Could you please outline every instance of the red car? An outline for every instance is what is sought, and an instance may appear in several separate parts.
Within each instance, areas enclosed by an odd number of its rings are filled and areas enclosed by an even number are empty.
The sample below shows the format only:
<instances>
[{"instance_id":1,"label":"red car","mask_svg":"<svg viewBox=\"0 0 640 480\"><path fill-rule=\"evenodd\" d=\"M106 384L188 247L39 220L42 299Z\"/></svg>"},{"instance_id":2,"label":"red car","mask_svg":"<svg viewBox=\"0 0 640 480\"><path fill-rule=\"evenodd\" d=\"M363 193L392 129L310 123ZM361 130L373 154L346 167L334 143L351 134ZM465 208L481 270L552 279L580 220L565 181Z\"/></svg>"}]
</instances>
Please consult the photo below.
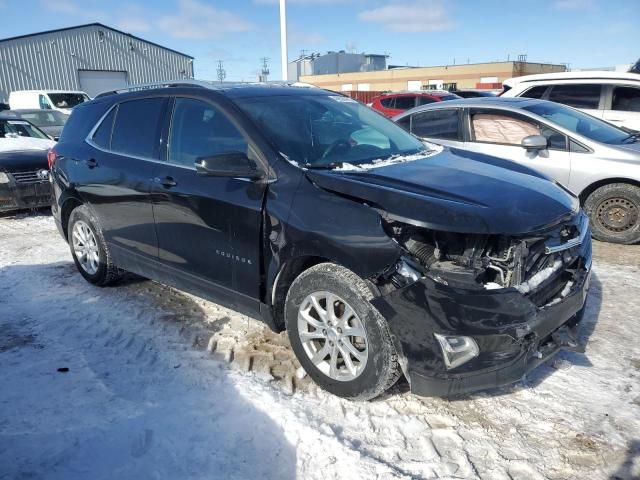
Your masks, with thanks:
<instances>
[{"instance_id":1,"label":"red car","mask_svg":"<svg viewBox=\"0 0 640 480\"><path fill-rule=\"evenodd\" d=\"M375 97L369 106L388 117L392 117L414 107L440 101L461 99L461 97L446 91L429 91L427 92L417 92L395 93L385 94Z\"/></svg>"}]
</instances>

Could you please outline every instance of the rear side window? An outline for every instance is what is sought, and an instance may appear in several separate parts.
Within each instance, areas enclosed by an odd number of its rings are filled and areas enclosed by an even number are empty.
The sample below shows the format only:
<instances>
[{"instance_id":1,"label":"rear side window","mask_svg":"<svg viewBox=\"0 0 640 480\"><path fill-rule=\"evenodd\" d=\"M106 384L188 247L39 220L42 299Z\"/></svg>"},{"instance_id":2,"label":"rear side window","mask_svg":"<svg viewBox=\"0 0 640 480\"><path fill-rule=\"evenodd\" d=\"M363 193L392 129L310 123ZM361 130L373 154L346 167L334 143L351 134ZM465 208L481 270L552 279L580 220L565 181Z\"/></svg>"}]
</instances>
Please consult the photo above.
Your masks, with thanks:
<instances>
[{"instance_id":1,"label":"rear side window","mask_svg":"<svg viewBox=\"0 0 640 480\"><path fill-rule=\"evenodd\" d=\"M433 98L425 96L419 96L418 99L418 104L419 106L436 102Z\"/></svg>"},{"instance_id":2,"label":"rear side window","mask_svg":"<svg viewBox=\"0 0 640 480\"><path fill-rule=\"evenodd\" d=\"M96 130L92 138L93 142L100 147L107 149L111 149L111 137L113 125L114 118L117 107L111 109L107 116L105 117Z\"/></svg>"},{"instance_id":3,"label":"rear side window","mask_svg":"<svg viewBox=\"0 0 640 480\"><path fill-rule=\"evenodd\" d=\"M395 102L395 107L393 108L405 110L413 108L415 106L415 102L416 100L415 96L403 96L399 97L396 97Z\"/></svg>"},{"instance_id":4,"label":"rear side window","mask_svg":"<svg viewBox=\"0 0 640 480\"><path fill-rule=\"evenodd\" d=\"M111 149L116 152L144 158L154 158L159 141L159 126L165 98L149 98L145 99L127 101L119 104L112 135L111 144Z\"/></svg>"},{"instance_id":5,"label":"rear side window","mask_svg":"<svg viewBox=\"0 0 640 480\"><path fill-rule=\"evenodd\" d=\"M589 109L596 109L599 107L601 91L601 85L591 84L567 84L565 85L557 85L552 87L551 92L549 96L549 100L576 108Z\"/></svg>"},{"instance_id":6,"label":"rear side window","mask_svg":"<svg viewBox=\"0 0 640 480\"><path fill-rule=\"evenodd\" d=\"M613 91L613 98L612 109L615 110L621 111L640 112L640 88L626 87L615 87Z\"/></svg>"},{"instance_id":7,"label":"rear side window","mask_svg":"<svg viewBox=\"0 0 640 480\"><path fill-rule=\"evenodd\" d=\"M545 85L543 86L539 86L533 87L529 89L521 95L522 97L538 99L541 99L549 86Z\"/></svg>"},{"instance_id":8,"label":"rear side window","mask_svg":"<svg viewBox=\"0 0 640 480\"><path fill-rule=\"evenodd\" d=\"M169 141L169 162L176 164L193 167L195 162L199 159L225 153L239 152L248 154L248 143L241 133L226 116L211 104L196 99L182 98L176 98Z\"/></svg>"},{"instance_id":9,"label":"rear side window","mask_svg":"<svg viewBox=\"0 0 640 480\"><path fill-rule=\"evenodd\" d=\"M407 131L410 131L411 116L406 116L395 122Z\"/></svg>"},{"instance_id":10,"label":"rear side window","mask_svg":"<svg viewBox=\"0 0 640 480\"><path fill-rule=\"evenodd\" d=\"M381 105L386 108L393 108L394 106L394 102L395 98L391 97L392 98L385 98L380 100Z\"/></svg>"},{"instance_id":11,"label":"rear side window","mask_svg":"<svg viewBox=\"0 0 640 480\"><path fill-rule=\"evenodd\" d=\"M412 116L411 125L411 132L418 137L427 137L454 140L458 140L460 136L459 131L458 111L455 109L439 109L426 112L418 113Z\"/></svg>"}]
</instances>

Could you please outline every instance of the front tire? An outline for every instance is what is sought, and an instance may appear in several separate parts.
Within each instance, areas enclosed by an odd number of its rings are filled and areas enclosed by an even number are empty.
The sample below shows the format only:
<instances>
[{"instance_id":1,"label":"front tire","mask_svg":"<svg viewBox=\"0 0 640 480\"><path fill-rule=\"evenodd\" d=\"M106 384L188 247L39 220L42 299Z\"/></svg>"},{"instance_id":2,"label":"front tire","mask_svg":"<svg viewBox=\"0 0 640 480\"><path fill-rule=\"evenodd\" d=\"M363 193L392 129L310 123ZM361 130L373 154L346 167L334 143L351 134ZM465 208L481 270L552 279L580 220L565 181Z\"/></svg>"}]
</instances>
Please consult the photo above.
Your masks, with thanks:
<instances>
[{"instance_id":1,"label":"front tire","mask_svg":"<svg viewBox=\"0 0 640 480\"><path fill-rule=\"evenodd\" d=\"M391 339L386 321L370 302L374 295L363 280L350 270L331 263L323 263L306 270L292 284L287 295L285 307L285 321L291 345L303 368L319 386L335 395L355 400L368 400L378 396L395 384L401 374L396 352Z\"/></svg>"},{"instance_id":2,"label":"front tire","mask_svg":"<svg viewBox=\"0 0 640 480\"><path fill-rule=\"evenodd\" d=\"M640 188L626 183L613 183L601 187L592 192L585 201L584 208L590 219L593 238L601 241L624 244L632 244L640 242Z\"/></svg>"},{"instance_id":3,"label":"front tire","mask_svg":"<svg viewBox=\"0 0 640 480\"><path fill-rule=\"evenodd\" d=\"M72 256L77 269L88 282L100 286L105 286L119 279L122 273L113 263L102 232L96 219L87 206L83 205L74 209L70 215L68 227L68 238Z\"/></svg>"}]
</instances>

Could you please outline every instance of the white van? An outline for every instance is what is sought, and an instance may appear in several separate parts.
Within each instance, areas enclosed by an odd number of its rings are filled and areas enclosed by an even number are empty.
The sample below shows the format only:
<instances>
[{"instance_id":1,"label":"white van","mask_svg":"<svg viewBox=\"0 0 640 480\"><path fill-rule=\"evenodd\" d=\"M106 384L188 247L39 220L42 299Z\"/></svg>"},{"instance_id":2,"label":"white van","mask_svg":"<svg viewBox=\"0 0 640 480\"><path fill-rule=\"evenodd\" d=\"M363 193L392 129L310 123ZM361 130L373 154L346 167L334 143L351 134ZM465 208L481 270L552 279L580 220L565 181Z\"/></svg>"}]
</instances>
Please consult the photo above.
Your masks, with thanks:
<instances>
[{"instance_id":1,"label":"white van","mask_svg":"<svg viewBox=\"0 0 640 480\"><path fill-rule=\"evenodd\" d=\"M71 113L71 109L81 103L91 99L85 92L79 91L49 90L25 90L21 91L14 91L9 94L9 105L11 110L22 109L50 109L59 111L67 115Z\"/></svg>"},{"instance_id":2,"label":"white van","mask_svg":"<svg viewBox=\"0 0 640 480\"><path fill-rule=\"evenodd\" d=\"M504 91L501 96L510 97L526 97L553 101L573 107L621 127L640 132L640 74L608 71L579 71L530 75L509 79L503 82Z\"/></svg>"}]
</instances>

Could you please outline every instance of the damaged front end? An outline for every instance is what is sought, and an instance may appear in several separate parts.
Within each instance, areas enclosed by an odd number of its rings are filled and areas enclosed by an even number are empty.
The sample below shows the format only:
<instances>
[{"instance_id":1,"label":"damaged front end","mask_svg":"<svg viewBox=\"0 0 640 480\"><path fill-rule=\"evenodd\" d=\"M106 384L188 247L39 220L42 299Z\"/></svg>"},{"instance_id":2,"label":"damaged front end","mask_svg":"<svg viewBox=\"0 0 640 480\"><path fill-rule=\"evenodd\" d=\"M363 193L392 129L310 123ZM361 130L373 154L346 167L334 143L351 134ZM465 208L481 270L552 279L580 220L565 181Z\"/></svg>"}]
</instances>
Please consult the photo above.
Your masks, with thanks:
<instances>
[{"instance_id":1,"label":"damaged front end","mask_svg":"<svg viewBox=\"0 0 640 480\"><path fill-rule=\"evenodd\" d=\"M444 396L492 387L516 381L559 349L576 347L572 329L580 319L588 287L591 264L591 243L587 216L581 212L571 219L546 230L527 235L468 234L437 231L382 213L383 227L405 252L396 264L375 280L381 295L373 302L386 318L413 390L417 394Z\"/></svg>"}]
</instances>

